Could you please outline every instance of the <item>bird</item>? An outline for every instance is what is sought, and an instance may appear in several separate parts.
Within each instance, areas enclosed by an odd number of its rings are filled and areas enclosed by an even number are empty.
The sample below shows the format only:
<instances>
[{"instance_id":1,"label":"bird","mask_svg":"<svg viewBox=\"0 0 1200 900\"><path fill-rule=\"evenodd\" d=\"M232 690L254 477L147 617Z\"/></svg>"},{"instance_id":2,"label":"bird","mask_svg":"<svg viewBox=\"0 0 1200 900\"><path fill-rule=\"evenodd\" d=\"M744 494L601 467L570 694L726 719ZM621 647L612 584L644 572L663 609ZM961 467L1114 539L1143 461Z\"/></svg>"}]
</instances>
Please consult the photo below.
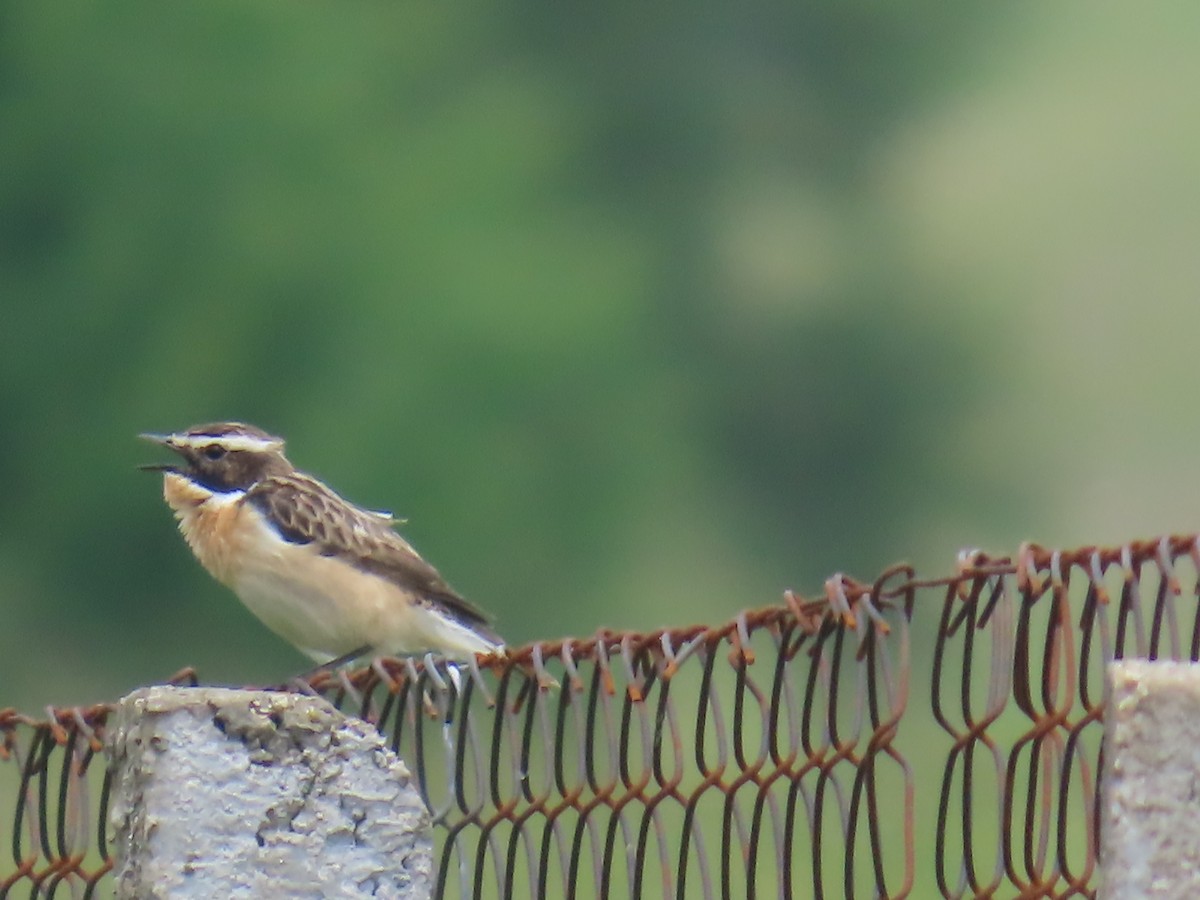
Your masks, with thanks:
<instances>
[{"instance_id":1,"label":"bird","mask_svg":"<svg viewBox=\"0 0 1200 900\"><path fill-rule=\"evenodd\" d=\"M457 593L396 530L392 514L360 508L314 477L295 468L285 455L285 441L255 426L236 421L200 424L175 433L139 435L178 454L175 463L142 465L142 469L163 473L163 495L185 540L203 567L268 627L321 666L337 666L369 654L407 656L432 653L457 661L504 652L504 642L491 628L488 615Z\"/></svg>"}]
</instances>

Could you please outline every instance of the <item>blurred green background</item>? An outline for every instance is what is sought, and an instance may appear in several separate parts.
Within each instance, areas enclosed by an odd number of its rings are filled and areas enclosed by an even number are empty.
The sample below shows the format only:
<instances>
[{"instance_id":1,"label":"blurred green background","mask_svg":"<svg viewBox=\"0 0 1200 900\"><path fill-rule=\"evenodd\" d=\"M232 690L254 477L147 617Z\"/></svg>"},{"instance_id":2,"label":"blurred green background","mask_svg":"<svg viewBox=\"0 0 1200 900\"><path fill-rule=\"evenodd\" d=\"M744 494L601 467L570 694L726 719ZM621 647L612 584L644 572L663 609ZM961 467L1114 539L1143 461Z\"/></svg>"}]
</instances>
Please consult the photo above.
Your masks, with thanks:
<instances>
[{"instance_id":1,"label":"blurred green background","mask_svg":"<svg viewBox=\"0 0 1200 900\"><path fill-rule=\"evenodd\" d=\"M199 568L177 534L155 478L134 468L159 456L134 435L236 417L288 437L290 458L358 502L409 517L404 533L463 593L494 613L509 641L725 619L741 608L774 602L786 586L812 595L834 570L869 578L902 558L932 575L948 572L960 546L1011 553L1024 538L1057 544L1108 543L1197 526L1195 399L1200 235L1200 7L1097 3L966 5L915 12L859 3L770 13L706 5L678 10L427 5L125 4L65 9L21 0L0 5L0 708L106 700L192 663L209 681L275 681L307 665Z\"/></svg>"}]
</instances>

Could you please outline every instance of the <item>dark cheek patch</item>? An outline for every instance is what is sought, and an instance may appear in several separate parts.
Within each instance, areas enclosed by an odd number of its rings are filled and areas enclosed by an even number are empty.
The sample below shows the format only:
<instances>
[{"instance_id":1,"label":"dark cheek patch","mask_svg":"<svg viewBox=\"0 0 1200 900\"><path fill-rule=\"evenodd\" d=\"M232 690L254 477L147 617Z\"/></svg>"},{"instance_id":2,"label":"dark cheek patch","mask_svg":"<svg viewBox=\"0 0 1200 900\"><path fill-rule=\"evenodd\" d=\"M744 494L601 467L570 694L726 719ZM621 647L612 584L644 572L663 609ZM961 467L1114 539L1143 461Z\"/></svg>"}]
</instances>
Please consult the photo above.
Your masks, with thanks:
<instances>
[{"instance_id":1,"label":"dark cheek patch","mask_svg":"<svg viewBox=\"0 0 1200 900\"><path fill-rule=\"evenodd\" d=\"M189 455L189 476L199 484L210 490L221 493L247 489L257 480L256 466L254 460L239 452L232 451L219 461L208 460L200 453Z\"/></svg>"},{"instance_id":2,"label":"dark cheek patch","mask_svg":"<svg viewBox=\"0 0 1200 900\"><path fill-rule=\"evenodd\" d=\"M193 467L188 474L193 481L205 488L216 493L227 493L237 489L224 478L220 477L220 474L197 467Z\"/></svg>"}]
</instances>

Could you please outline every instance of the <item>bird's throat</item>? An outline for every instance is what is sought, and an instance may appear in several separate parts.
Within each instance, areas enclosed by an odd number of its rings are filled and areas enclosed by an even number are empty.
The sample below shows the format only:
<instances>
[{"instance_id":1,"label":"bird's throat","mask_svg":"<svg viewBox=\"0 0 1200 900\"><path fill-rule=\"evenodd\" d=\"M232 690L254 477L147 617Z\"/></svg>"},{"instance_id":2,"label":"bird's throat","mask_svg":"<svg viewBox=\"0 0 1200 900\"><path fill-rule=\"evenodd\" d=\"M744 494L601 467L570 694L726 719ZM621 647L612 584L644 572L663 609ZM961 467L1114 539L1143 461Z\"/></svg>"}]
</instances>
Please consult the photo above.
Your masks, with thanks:
<instances>
[{"instance_id":1,"label":"bird's throat","mask_svg":"<svg viewBox=\"0 0 1200 900\"><path fill-rule=\"evenodd\" d=\"M164 498L173 511L185 540L203 566L221 583L230 584L237 562L236 537L242 492L216 493L179 473L169 472L164 475Z\"/></svg>"}]
</instances>

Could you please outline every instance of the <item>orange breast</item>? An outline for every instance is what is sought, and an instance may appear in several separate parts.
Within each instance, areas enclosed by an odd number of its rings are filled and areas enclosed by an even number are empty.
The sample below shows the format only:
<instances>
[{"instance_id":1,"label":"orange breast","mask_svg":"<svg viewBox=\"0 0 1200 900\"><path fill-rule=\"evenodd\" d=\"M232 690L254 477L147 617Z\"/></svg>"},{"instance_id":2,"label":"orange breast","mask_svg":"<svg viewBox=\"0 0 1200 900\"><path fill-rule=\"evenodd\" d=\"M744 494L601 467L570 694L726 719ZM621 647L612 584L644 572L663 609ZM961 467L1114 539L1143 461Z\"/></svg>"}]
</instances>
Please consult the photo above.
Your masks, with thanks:
<instances>
[{"instance_id":1,"label":"orange breast","mask_svg":"<svg viewBox=\"0 0 1200 900\"><path fill-rule=\"evenodd\" d=\"M164 498L174 512L185 540L204 567L222 583L229 584L236 573L245 540L241 494L227 495L215 494L174 473L167 473L164 479Z\"/></svg>"}]
</instances>

